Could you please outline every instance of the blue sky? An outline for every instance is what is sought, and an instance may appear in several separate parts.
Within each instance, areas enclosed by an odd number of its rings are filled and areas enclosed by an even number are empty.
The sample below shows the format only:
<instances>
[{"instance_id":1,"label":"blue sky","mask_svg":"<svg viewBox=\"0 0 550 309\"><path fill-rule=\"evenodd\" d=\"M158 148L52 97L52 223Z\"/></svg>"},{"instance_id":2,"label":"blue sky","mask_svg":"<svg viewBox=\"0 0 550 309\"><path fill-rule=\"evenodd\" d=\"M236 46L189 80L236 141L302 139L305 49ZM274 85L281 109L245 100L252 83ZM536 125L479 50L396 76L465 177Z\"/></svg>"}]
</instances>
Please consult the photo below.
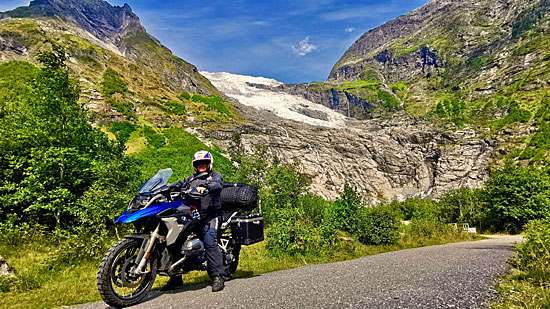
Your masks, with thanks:
<instances>
[{"instance_id":1,"label":"blue sky","mask_svg":"<svg viewBox=\"0 0 550 309\"><path fill-rule=\"evenodd\" d=\"M176 55L193 64L200 70L215 72L223 71L232 73L273 78L286 83L296 83L326 80L332 67L349 47L356 40L365 32L425 4L429 0L366 0L362 1L340 0L230 0L107 0L113 5L122 5L127 2L140 19L147 31L158 39ZM17 0L0 0L0 12L27 4L31 1Z\"/></svg>"}]
</instances>

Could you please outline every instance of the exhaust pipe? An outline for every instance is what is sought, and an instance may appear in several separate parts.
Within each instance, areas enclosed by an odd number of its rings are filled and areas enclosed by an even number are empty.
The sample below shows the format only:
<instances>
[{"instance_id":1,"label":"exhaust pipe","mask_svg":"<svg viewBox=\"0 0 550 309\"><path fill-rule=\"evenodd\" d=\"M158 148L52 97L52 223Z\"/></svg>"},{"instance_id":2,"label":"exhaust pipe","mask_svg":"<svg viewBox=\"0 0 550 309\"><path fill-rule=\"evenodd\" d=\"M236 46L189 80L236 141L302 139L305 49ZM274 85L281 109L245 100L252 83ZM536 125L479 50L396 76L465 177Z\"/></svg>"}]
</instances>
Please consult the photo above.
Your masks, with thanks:
<instances>
[{"instance_id":1,"label":"exhaust pipe","mask_svg":"<svg viewBox=\"0 0 550 309\"><path fill-rule=\"evenodd\" d=\"M187 256L188 255L184 255L182 258L170 266L167 272L168 272L169 275L175 275L175 274L174 270L186 260Z\"/></svg>"}]
</instances>

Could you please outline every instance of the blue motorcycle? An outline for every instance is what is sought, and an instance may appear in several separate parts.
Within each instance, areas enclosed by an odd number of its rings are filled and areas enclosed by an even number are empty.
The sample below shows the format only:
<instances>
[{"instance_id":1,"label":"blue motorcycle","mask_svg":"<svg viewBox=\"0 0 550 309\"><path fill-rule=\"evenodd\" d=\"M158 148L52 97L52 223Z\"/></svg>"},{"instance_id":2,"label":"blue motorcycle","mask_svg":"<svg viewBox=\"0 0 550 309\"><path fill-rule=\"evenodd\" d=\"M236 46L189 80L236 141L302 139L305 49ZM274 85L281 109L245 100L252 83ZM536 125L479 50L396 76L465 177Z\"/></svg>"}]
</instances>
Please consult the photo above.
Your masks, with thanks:
<instances>
[{"instance_id":1,"label":"blue motorcycle","mask_svg":"<svg viewBox=\"0 0 550 309\"><path fill-rule=\"evenodd\" d=\"M109 305L116 307L125 307L139 303L148 293L153 285L157 275L174 276L197 270L204 272L207 268L204 245L201 239L200 213L197 206L203 195L194 190L183 192L174 192L170 186L166 185L168 180L173 173L171 169L164 169L159 171L141 186L135 198L130 202L127 210L117 219L115 223L133 223L136 232L119 241L108 250L100 265L97 277L98 289L103 300ZM250 211L256 207L258 203L256 188L242 184L225 183L221 193L222 207L222 221L219 229L218 246L222 254L226 278L231 278L237 269L241 245L249 245L263 240L263 218L261 213L242 216L242 212Z\"/></svg>"}]
</instances>

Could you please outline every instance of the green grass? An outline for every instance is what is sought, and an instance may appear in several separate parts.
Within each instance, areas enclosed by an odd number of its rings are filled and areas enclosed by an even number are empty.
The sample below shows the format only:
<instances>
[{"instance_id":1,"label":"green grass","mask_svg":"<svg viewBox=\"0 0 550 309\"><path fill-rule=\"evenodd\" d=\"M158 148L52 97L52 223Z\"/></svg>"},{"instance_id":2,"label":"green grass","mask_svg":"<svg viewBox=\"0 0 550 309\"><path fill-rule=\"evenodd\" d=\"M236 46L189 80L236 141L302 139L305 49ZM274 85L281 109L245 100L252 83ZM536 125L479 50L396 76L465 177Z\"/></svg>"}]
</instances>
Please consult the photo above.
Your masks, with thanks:
<instances>
[{"instance_id":1,"label":"green grass","mask_svg":"<svg viewBox=\"0 0 550 309\"><path fill-rule=\"evenodd\" d=\"M526 273L516 269L514 269L511 273L502 278L497 287L497 291L501 294L501 298L498 302L494 302L491 306L492 309L523 308L541 308L539 309L550 308L550 282L543 283L531 280Z\"/></svg>"},{"instance_id":2,"label":"green grass","mask_svg":"<svg viewBox=\"0 0 550 309\"><path fill-rule=\"evenodd\" d=\"M381 86L381 82L375 82L362 80L358 80L356 81L350 81L336 87L335 88L340 90L349 91L358 91L364 89L368 89L374 91L378 90Z\"/></svg>"}]
</instances>

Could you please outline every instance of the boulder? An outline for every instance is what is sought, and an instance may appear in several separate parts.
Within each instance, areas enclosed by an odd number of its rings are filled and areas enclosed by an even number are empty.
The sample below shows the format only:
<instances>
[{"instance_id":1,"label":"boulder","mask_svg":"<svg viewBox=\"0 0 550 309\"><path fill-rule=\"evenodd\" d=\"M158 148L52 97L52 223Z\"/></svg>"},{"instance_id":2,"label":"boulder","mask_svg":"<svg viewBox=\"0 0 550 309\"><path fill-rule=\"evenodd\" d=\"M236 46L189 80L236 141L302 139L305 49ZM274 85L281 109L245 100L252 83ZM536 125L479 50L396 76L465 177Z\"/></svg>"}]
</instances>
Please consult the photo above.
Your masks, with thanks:
<instances>
[{"instance_id":1,"label":"boulder","mask_svg":"<svg viewBox=\"0 0 550 309\"><path fill-rule=\"evenodd\" d=\"M15 271L7 262L1 255L0 258L0 277L14 277L15 275Z\"/></svg>"}]
</instances>

